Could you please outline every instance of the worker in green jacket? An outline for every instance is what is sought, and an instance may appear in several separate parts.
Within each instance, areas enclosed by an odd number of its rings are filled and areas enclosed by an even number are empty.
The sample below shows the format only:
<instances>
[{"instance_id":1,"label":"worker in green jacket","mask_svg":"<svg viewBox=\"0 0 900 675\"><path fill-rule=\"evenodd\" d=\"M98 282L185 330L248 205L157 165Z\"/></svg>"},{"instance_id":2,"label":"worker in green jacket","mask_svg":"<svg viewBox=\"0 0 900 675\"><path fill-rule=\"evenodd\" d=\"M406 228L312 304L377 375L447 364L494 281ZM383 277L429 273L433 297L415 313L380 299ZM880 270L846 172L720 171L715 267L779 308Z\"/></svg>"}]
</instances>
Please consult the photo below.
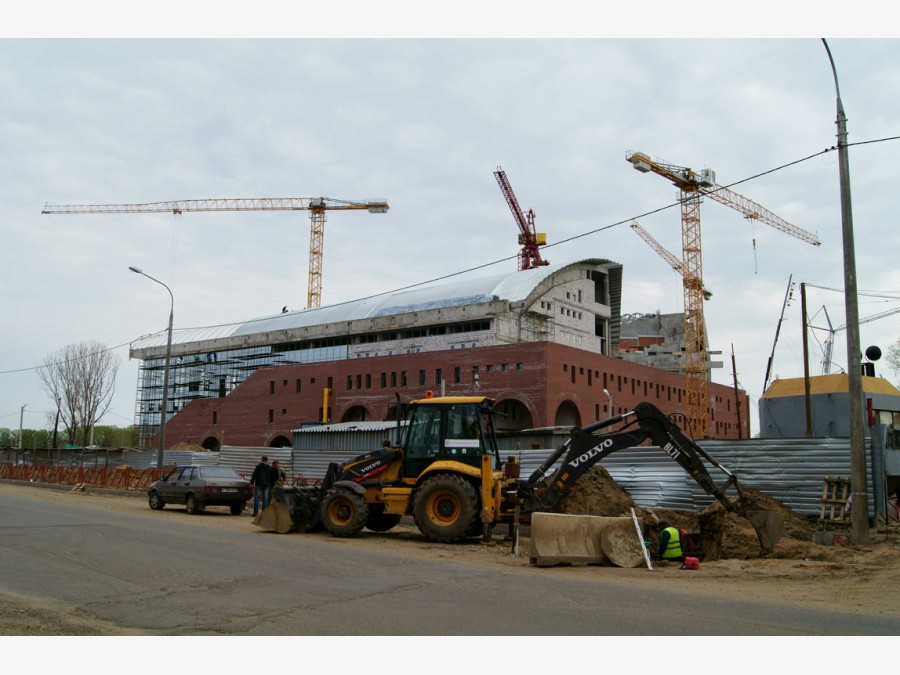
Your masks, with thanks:
<instances>
[{"instance_id":1,"label":"worker in green jacket","mask_svg":"<svg viewBox=\"0 0 900 675\"><path fill-rule=\"evenodd\" d=\"M656 524L656 528L659 533L658 555L661 560L677 562L683 561L683 554L681 544L681 538L678 529L671 526L665 521L660 521Z\"/></svg>"}]
</instances>

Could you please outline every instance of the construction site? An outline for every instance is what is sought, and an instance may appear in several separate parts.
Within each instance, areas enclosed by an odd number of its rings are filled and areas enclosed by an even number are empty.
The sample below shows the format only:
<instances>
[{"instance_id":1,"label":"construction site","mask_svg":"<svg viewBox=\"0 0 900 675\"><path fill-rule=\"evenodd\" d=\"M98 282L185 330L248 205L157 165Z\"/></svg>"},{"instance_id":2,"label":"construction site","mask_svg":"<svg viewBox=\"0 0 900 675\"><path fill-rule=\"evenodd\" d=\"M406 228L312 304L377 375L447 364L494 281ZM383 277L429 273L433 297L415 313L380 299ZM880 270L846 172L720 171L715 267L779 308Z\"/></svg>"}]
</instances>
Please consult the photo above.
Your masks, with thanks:
<instances>
[{"instance_id":1,"label":"construction site","mask_svg":"<svg viewBox=\"0 0 900 675\"><path fill-rule=\"evenodd\" d=\"M548 236L536 230L534 211L522 209L502 167L493 174L516 223L520 248L517 272L418 287L331 306L321 304L325 211L358 210L387 213L388 200L346 201L324 198L194 200L142 204L46 205L44 214L283 210L311 212L307 308L216 327L173 330L132 343L131 356L141 360L135 419L145 448L187 447L225 457L228 448L296 450L296 431L321 428L327 437L330 424L397 423L393 439L348 461L334 461L318 475L300 471L296 455L286 494L253 520L263 530L304 533L324 528L337 537L355 537L364 530L385 534L409 515L427 541L450 543L479 536L487 544L504 525L517 543L521 524L527 525L532 565L601 565L650 568L656 527L680 531L682 559L709 562L730 559L822 556L809 547L846 544L847 492L831 494L835 482L826 474L820 517L798 513L742 479L754 475L759 458L742 464L740 478L697 443L750 440L749 399L742 389L712 383L712 369L723 366L709 346L703 305L713 297L702 278L700 203L704 197L733 209L745 217L818 247L820 239L716 182L715 172L670 164L640 152L625 156L637 171L661 176L679 188L683 246L680 258L666 250L635 220L630 227L682 277L684 312L678 315L622 315L622 266L611 259L589 258L553 265L541 255ZM638 506L598 462L611 453L649 446L669 456L701 490L702 509L667 508L678 503L670 490L651 508ZM886 391L873 418L889 424L871 435L882 460L870 470L876 530L898 520L886 451L892 450L894 412L900 397ZM570 429L570 435L527 479L519 478L524 456L501 457L495 434L523 437L540 429ZM463 430L463 413L479 430L469 437Z\"/></svg>"}]
</instances>

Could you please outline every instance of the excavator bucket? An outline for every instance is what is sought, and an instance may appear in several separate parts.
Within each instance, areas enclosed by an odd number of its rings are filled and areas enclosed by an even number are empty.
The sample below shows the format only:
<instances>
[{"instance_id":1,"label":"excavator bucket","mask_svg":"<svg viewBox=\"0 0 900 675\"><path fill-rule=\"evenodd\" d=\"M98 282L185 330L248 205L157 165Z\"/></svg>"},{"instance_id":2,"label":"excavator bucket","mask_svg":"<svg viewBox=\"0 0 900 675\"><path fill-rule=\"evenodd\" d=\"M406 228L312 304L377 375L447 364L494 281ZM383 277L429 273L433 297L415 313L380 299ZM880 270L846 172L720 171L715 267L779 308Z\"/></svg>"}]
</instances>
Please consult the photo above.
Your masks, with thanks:
<instances>
[{"instance_id":1,"label":"excavator bucket","mask_svg":"<svg viewBox=\"0 0 900 675\"><path fill-rule=\"evenodd\" d=\"M741 498L737 503L736 512L747 519L755 529L761 548L761 555L768 555L784 534L784 522L782 516L775 511L765 508L747 498Z\"/></svg>"},{"instance_id":2,"label":"excavator bucket","mask_svg":"<svg viewBox=\"0 0 900 675\"><path fill-rule=\"evenodd\" d=\"M260 528L277 532L282 534L291 531L294 527L289 509L284 503L273 500L266 508L253 518L252 523Z\"/></svg>"}]
</instances>

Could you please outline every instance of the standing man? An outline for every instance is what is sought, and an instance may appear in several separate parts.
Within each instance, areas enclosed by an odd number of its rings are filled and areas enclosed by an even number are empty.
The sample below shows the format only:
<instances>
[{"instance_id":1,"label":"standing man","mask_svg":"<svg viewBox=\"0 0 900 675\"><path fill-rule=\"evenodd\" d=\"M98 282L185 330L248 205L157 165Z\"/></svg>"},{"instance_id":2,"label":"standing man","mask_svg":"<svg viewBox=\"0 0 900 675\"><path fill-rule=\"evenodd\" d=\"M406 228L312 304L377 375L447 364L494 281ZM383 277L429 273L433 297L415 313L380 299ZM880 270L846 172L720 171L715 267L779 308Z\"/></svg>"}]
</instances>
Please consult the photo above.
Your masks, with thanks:
<instances>
[{"instance_id":1,"label":"standing man","mask_svg":"<svg viewBox=\"0 0 900 675\"><path fill-rule=\"evenodd\" d=\"M254 488L253 507L253 516L255 517L259 511L260 499L262 503L262 511L268 506L268 493L271 482L271 468L268 464L268 456L262 456L260 463L256 465L250 479L250 484Z\"/></svg>"},{"instance_id":2,"label":"standing man","mask_svg":"<svg viewBox=\"0 0 900 675\"><path fill-rule=\"evenodd\" d=\"M269 503L277 498L281 501L283 500L283 487L286 480L286 474L279 464L279 460L272 460L270 474Z\"/></svg>"}]
</instances>

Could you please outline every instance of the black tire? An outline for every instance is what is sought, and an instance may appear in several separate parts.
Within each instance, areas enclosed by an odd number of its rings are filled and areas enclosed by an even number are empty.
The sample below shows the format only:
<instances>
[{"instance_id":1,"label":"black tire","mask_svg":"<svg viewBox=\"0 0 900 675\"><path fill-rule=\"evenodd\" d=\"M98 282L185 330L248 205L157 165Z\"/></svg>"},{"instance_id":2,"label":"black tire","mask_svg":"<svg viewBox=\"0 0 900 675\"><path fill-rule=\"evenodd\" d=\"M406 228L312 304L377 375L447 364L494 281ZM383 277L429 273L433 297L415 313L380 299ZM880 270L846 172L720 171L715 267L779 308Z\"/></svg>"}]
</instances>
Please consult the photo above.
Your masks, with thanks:
<instances>
[{"instance_id":1,"label":"black tire","mask_svg":"<svg viewBox=\"0 0 900 675\"><path fill-rule=\"evenodd\" d=\"M365 527L374 532L384 532L388 531L394 527L400 522L401 514L384 514L384 506L370 506L368 516Z\"/></svg>"},{"instance_id":2,"label":"black tire","mask_svg":"<svg viewBox=\"0 0 900 675\"><path fill-rule=\"evenodd\" d=\"M204 509L203 505L199 502L193 494L187 496L185 503L187 513L193 515L201 513Z\"/></svg>"},{"instance_id":3,"label":"black tire","mask_svg":"<svg viewBox=\"0 0 900 675\"><path fill-rule=\"evenodd\" d=\"M230 510L231 514L235 516L241 515L245 507L246 503L239 503L235 504L230 504Z\"/></svg>"},{"instance_id":4,"label":"black tire","mask_svg":"<svg viewBox=\"0 0 900 675\"><path fill-rule=\"evenodd\" d=\"M357 535L364 527L368 518L368 506L363 496L348 489L338 488L332 488L326 493L321 506L321 518L324 526L332 535L340 537L349 537Z\"/></svg>"},{"instance_id":5,"label":"black tire","mask_svg":"<svg viewBox=\"0 0 900 675\"><path fill-rule=\"evenodd\" d=\"M424 536L433 541L440 542L451 542L464 538L470 530L480 511L478 494L473 484L461 476L454 474L438 474L426 479L416 491L413 503L413 512L415 523Z\"/></svg>"},{"instance_id":6,"label":"black tire","mask_svg":"<svg viewBox=\"0 0 900 675\"><path fill-rule=\"evenodd\" d=\"M158 493L154 491L150 493L148 499L150 508L153 510L159 510L164 509L165 503L161 498Z\"/></svg>"}]
</instances>

